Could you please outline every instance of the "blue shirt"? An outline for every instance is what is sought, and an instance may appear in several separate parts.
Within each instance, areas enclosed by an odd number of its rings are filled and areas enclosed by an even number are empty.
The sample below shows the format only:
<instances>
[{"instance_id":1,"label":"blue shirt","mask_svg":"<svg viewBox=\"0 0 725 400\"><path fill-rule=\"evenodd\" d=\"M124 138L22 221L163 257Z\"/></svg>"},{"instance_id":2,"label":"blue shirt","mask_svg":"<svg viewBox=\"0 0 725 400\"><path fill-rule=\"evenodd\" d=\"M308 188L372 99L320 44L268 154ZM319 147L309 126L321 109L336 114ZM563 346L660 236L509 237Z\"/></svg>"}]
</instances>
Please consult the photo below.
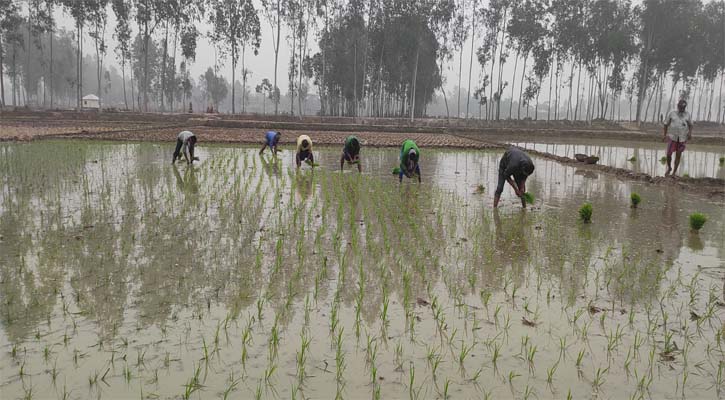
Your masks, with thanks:
<instances>
[{"instance_id":1,"label":"blue shirt","mask_svg":"<svg viewBox=\"0 0 725 400\"><path fill-rule=\"evenodd\" d=\"M266 134L266 142L268 146L273 147L271 146L276 146L278 141L278 133L274 131L268 131Z\"/></svg>"}]
</instances>

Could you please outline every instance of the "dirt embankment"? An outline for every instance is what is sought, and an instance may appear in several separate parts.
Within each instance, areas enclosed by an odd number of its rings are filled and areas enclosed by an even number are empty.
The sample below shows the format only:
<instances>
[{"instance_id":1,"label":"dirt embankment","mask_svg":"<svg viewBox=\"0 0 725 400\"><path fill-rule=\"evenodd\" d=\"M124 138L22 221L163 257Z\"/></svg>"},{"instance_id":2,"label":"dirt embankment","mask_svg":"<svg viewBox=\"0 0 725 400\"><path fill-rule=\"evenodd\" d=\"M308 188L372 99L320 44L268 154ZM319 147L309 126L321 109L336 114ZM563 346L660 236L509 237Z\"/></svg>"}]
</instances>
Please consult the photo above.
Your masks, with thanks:
<instances>
[{"instance_id":1,"label":"dirt embankment","mask_svg":"<svg viewBox=\"0 0 725 400\"><path fill-rule=\"evenodd\" d=\"M330 117L312 116L296 117L285 115L226 115L159 113L48 111L35 111L20 110L0 112L0 140L28 140L41 136L49 136L79 133L118 133L147 129L175 128L184 129L223 128L242 134L248 130L274 130L302 132L333 133L345 132L349 133L374 132L400 134L425 134L480 135L484 140L507 141L558 140L589 138L600 138L633 141L661 141L661 125L650 123L639 126L629 123L570 121L491 121L471 119L422 118L412 121L400 118L342 117ZM722 125L710 123L697 124L692 143L697 144L725 145L725 131Z\"/></svg>"},{"instance_id":2,"label":"dirt embankment","mask_svg":"<svg viewBox=\"0 0 725 400\"><path fill-rule=\"evenodd\" d=\"M473 149L497 148L502 146L447 134L415 133L401 133L358 131L353 133L362 141L364 146L377 147L398 147L404 139L414 139L420 146L431 147ZM200 126L190 128L202 141L217 143L236 143L257 145L261 146L264 140L263 133L256 129L236 129L214 128ZM170 128L161 128L97 134L93 133L77 133L60 135L54 137L100 139L109 140L152 141L174 141L180 129ZM342 146L345 139L352 132L340 131L322 131L297 130L288 132L282 131L281 145L294 145L298 136L304 134L311 136L315 145L327 145Z\"/></svg>"}]
</instances>

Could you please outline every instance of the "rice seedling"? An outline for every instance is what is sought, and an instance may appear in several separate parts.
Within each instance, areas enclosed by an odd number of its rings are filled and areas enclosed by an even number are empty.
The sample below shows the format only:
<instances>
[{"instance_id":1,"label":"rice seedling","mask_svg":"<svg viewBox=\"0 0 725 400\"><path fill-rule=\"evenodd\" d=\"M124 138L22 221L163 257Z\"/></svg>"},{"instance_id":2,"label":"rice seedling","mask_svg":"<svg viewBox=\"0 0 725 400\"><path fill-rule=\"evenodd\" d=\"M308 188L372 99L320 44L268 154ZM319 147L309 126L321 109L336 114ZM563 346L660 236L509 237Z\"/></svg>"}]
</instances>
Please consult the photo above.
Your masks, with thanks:
<instances>
[{"instance_id":1,"label":"rice seedling","mask_svg":"<svg viewBox=\"0 0 725 400\"><path fill-rule=\"evenodd\" d=\"M534 195L528 192L526 192L523 194L523 198L527 204L533 204L535 200L535 199Z\"/></svg>"},{"instance_id":2,"label":"rice seedling","mask_svg":"<svg viewBox=\"0 0 725 400\"><path fill-rule=\"evenodd\" d=\"M585 349L583 349L579 351L576 362L576 366L577 368L581 368L584 355L585 355Z\"/></svg>"},{"instance_id":3,"label":"rice seedling","mask_svg":"<svg viewBox=\"0 0 725 400\"><path fill-rule=\"evenodd\" d=\"M588 223L591 221L593 210L591 203L585 203L580 207L579 212L579 217L583 222Z\"/></svg>"},{"instance_id":4,"label":"rice seedling","mask_svg":"<svg viewBox=\"0 0 725 400\"><path fill-rule=\"evenodd\" d=\"M690 227L693 232L699 232L699 231L707 221L707 217L706 215L702 213L697 212L689 215L689 223Z\"/></svg>"},{"instance_id":5,"label":"rice seedling","mask_svg":"<svg viewBox=\"0 0 725 400\"><path fill-rule=\"evenodd\" d=\"M634 192L630 195L631 204L632 208L637 208L637 207L641 201L641 198L639 194Z\"/></svg>"},{"instance_id":6,"label":"rice seedling","mask_svg":"<svg viewBox=\"0 0 725 400\"><path fill-rule=\"evenodd\" d=\"M464 342L462 340L461 342L461 346L458 358L459 364L461 368L462 368L466 358L475 347L477 343L473 342L470 346L466 346Z\"/></svg>"}]
</instances>

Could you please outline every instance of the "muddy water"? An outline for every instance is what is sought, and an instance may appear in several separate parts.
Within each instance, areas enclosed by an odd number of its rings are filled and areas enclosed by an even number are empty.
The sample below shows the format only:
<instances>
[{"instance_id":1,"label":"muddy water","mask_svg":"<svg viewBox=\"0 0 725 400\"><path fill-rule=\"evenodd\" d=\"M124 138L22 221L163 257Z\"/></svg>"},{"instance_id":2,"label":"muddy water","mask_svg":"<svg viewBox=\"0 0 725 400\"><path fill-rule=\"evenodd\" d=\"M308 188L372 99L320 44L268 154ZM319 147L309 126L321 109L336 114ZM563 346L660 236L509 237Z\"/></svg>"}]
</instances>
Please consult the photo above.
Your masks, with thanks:
<instances>
[{"instance_id":1,"label":"muddy water","mask_svg":"<svg viewBox=\"0 0 725 400\"><path fill-rule=\"evenodd\" d=\"M349 170L339 174L339 149L316 149L321 169L295 173L291 150L284 149L277 163L243 147L200 146L200 165L171 167L169 146L71 141L0 145L0 387L1 397L64 398L224 398L371 398L565 398L570 392L573 398L717 398L724 388L723 319L725 315L725 218L722 205L667 188L626 182L538 159L528 189L537 198L534 207L522 213L510 189L505 190L501 209L490 210L500 152L422 151L423 184L399 183L389 172L396 165L397 150L363 149L363 176ZM697 210L710 216L700 234L690 233L686 216ZM588 200L595 210L591 225L577 222L577 208ZM629 208L629 194L635 190L644 199L637 209ZM478 184L485 187L483 194L473 194Z\"/></svg>"},{"instance_id":2,"label":"muddy water","mask_svg":"<svg viewBox=\"0 0 725 400\"><path fill-rule=\"evenodd\" d=\"M656 176L664 176L667 166L661 160L666 154L666 143L630 142L592 138L584 140L533 142L517 142L513 144L526 148L572 158L577 153L600 156L599 164L641 172ZM725 155L725 147L712 145L694 145L687 145L678 170L678 175L687 174L692 177L707 177L725 179L725 164L720 163L719 159Z\"/></svg>"}]
</instances>

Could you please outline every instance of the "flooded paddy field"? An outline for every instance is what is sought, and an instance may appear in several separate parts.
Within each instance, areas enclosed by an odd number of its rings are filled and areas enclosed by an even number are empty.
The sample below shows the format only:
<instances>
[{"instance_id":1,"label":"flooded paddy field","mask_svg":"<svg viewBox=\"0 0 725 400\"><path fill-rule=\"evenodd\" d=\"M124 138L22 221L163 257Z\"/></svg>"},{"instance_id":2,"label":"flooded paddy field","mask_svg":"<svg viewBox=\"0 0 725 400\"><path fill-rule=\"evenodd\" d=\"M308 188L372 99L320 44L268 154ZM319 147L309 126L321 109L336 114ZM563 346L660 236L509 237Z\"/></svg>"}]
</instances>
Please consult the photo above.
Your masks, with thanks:
<instances>
[{"instance_id":1,"label":"flooded paddy field","mask_svg":"<svg viewBox=\"0 0 725 400\"><path fill-rule=\"evenodd\" d=\"M559 141L555 140L536 142L516 142L512 144L525 148L549 153L559 156L573 158L576 153L599 156L599 164L641 172L654 176L664 176L667 166L663 159L666 155L666 142L651 142L612 140L591 138L587 139ZM683 153L678 175L686 174L694 178L699 178L703 177L725 179L725 162L720 162L720 158L725 156L725 147L716 145L688 144L685 152ZM672 162L674 167L674 154Z\"/></svg>"},{"instance_id":2,"label":"flooded paddy field","mask_svg":"<svg viewBox=\"0 0 725 400\"><path fill-rule=\"evenodd\" d=\"M316 148L320 169L295 171L292 149L284 147L277 161L257 154L258 148L201 145L197 151L202 161L192 167L170 164L172 144L47 141L0 144L0 393L2 398L491 398L722 398L725 387L725 219L723 204L669 187L636 183L535 158L536 170L526 186L536 198L534 206L523 212L509 187L498 210L491 209L501 151L421 150L422 184L398 181L389 171L397 165L398 149L363 149L363 173L339 170L339 148ZM709 219L699 233L689 231L688 214L702 211ZM594 205L591 224L578 221L578 208L586 201ZM643 198L637 209L629 206L632 191Z\"/></svg>"}]
</instances>

